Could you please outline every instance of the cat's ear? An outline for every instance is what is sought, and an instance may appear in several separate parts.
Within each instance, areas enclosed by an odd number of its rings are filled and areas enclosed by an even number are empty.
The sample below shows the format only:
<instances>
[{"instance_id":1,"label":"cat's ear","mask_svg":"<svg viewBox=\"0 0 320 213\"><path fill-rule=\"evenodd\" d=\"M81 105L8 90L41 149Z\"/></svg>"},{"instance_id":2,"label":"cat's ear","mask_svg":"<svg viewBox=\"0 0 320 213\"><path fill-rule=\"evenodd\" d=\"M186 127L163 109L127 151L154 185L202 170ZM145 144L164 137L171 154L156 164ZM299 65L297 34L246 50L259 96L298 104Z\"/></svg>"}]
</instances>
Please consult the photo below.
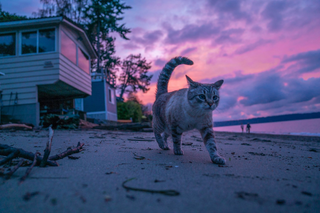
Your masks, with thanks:
<instances>
[{"instance_id":1,"label":"cat's ear","mask_svg":"<svg viewBox=\"0 0 320 213\"><path fill-rule=\"evenodd\" d=\"M188 84L190 87L194 87L194 88L198 86L199 84L198 83L193 81L191 78L186 75L186 78L188 82Z\"/></svg>"},{"instance_id":2,"label":"cat's ear","mask_svg":"<svg viewBox=\"0 0 320 213\"><path fill-rule=\"evenodd\" d=\"M224 81L225 80L220 80L211 85L214 87L218 90L219 90L222 85Z\"/></svg>"}]
</instances>

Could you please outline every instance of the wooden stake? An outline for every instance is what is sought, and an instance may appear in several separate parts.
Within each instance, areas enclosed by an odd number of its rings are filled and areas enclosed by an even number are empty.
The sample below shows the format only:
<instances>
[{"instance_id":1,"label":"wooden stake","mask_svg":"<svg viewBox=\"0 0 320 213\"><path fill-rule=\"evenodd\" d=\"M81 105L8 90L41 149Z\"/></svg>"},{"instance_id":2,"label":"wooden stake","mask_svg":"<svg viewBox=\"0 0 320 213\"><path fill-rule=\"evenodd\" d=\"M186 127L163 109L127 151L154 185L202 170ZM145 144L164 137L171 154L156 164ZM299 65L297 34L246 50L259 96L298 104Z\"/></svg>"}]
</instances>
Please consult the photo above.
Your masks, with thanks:
<instances>
[{"instance_id":1,"label":"wooden stake","mask_svg":"<svg viewBox=\"0 0 320 213\"><path fill-rule=\"evenodd\" d=\"M49 128L49 137L48 141L46 145L46 149L44 151L44 155L40 164L40 167L45 167L47 165L47 161L51 151L51 147L53 138L54 130L52 129L52 125L50 125Z\"/></svg>"}]
</instances>

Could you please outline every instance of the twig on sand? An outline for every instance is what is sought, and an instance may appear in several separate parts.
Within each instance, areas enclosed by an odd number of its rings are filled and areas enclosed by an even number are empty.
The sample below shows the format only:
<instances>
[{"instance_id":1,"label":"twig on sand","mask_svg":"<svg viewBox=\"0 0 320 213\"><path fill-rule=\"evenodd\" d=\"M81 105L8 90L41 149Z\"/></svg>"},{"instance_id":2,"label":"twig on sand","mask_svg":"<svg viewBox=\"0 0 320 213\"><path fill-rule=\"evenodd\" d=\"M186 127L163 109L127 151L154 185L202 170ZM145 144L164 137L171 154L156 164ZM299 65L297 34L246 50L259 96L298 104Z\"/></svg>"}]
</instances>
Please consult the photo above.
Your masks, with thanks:
<instances>
[{"instance_id":1,"label":"twig on sand","mask_svg":"<svg viewBox=\"0 0 320 213\"><path fill-rule=\"evenodd\" d=\"M44 151L44 155L40 164L40 167L45 167L47 165L47 161L51 151L51 148L53 137L54 132L52 128L52 125L50 125L49 128L49 137L48 141L46 145L46 149Z\"/></svg>"},{"instance_id":2,"label":"twig on sand","mask_svg":"<svg viewBox=\"0 0 320 213\"><path fill-rule=\"evenodd\" d=\"M49 160L53 160L53 161L61 159L63 159L63 158L75 153L80 153L78 152L82 151L82 147L84 146L84 143L82 143L78 142L77 147L72 149L71 147L68 147L67 150L61 153L50 157Z\"/></svg>"},{"instance_id":3,"label":"twig on sand","mask_svg":"<svg viewBox=\"0 0 320 213\"><path fill-rule=\"evenodd\" d=\"M140 156L135 153L133 153L135 159L140 160L142 160L146 158L144 156Z\"/></svg>"},{"instance_id":4,"label":"twig on sand","mask_svg":"<svg viewBox=\"0 0 320 213\"><path fill-rule=\"evenodd\" d=\"M26 171L25 175L22 177L21 176L20 183L21 184L24 180L25 182L25 180L28 176L31 171L36 164L37 160L37 156L41 154L38 152L36 152L34 156L34 159L32 164Z\"/></svg>"},{"instance_id":5,"label":"twig on sand","mask_svg":"<svg viewBox=\"0 0 320 213\"><path fill-rule=\"evenodd\" d=\"M6 158L0 161L0 166L8 162L19 155L20 151L18 150L14 150L16 151L11 152Z\"/></svg>"},{"instance_id":6,"label":"twig on sand","mask_svg":"<svg viewBox=\"0 0 320 213\"><path fill-rule=\"evenodd\" d=\"M131 187L124 185L128 182L137 178L132 178L127 180L122 183L122 187L128 190L139 191L147 192L152 193L158 193L170 196L177 196L181 194L177 191L173 190L156 190L144 189Z\"/></svg>"},{"instance_id":7,"label":"twig on sand","mask_svg":"<svg viewBox=\"0 0 320 213\"><path fill-rule=\"evenodd\" d=\"M5 175L5 179L8 179L6 180L10 179L14 172L23 164L24 160L25 159L21 159L16 166Z\"/></svg>"}]
</instances>

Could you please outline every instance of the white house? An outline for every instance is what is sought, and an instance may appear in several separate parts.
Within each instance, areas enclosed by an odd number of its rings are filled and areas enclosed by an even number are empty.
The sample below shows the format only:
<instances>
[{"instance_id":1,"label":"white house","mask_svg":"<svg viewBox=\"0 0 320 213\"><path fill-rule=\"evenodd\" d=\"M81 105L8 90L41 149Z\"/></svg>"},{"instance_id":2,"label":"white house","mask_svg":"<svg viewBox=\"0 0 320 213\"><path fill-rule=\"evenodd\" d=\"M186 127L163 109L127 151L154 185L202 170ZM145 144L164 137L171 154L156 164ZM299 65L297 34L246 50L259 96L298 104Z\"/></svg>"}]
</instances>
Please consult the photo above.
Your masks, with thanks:
<instances>
[{"instance_id":1,"label":"white house","mask_svg":"<svg viewBox=\"0 0 320 213\"><path fill-rule=\"evenodd\" d=\"M7 115L14 119L24 123L30 123L38 127L40 119L40 112L50 112L58 114L62 112L75 107L75 98L84 98L92 94L90 60L97 57L95 51L85 33L80 27L62 17L52 17L50 18L33 19L18 21L4 22L0 23L0 71L6 75L0 77L0 97L1 115Z\"/></svg>"}]
</instances>

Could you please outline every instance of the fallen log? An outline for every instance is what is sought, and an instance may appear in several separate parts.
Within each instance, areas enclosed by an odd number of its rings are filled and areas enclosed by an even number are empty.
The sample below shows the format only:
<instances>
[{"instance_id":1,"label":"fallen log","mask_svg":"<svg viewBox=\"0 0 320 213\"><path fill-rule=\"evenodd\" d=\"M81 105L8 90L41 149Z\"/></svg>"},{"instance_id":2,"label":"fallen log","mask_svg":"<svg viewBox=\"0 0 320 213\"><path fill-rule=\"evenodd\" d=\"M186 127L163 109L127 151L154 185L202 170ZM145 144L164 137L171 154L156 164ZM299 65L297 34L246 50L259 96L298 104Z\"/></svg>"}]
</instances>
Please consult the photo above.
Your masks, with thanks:
<instances>
[{"instance_id":1,"label":"fallen log","mask_svg":"<svg viewBox=\"0 0 320 213\"><path fill-rule=\"evenodd\" d=\"M25 128L31 130L32 130L32 127L24 124L17 124L11 123L13 124L6 124L0 125L0 129L4 129L15 128Z\"/></svg>"},{"instance_id":2,"label":"fallen log","mask_svg":"<svg viewBox=\"0 0 320 213\"><path fill-rule=\"evenodd\" d=\"M151 126L152 125L148 122L144 122L146 123L129 123L119 124L119 123L107 125L107 124L102 125L94 127L93 128L93 129L97 129L114 130L124 130L139 131L143 130L145 128L150 128Z\"/></svg>"}]
</instances>

